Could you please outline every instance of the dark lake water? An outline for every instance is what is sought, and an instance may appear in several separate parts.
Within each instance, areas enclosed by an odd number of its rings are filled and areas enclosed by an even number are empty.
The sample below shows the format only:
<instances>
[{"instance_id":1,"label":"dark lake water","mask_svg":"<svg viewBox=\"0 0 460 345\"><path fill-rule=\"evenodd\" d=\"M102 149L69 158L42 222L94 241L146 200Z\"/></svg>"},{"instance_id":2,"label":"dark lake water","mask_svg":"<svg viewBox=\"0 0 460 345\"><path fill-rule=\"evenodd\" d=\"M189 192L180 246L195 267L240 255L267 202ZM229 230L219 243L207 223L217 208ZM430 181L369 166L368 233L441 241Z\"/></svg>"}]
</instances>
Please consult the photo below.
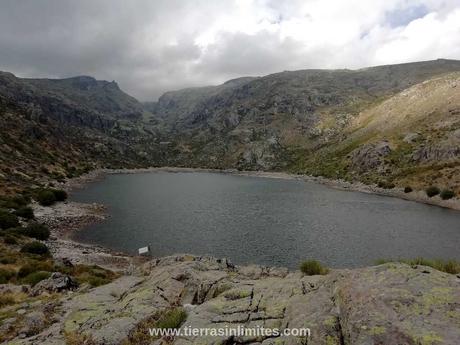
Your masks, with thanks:
<instances>
[{"instance_id":1,"label":"dark lake water","mask_svg":"<svg viewBox=\"0 0 460 345\"><path fill-rule=\"evenodd\" d=\"M332 267L351 267L369 265L379 258L411 258L421 256L429 258L460 258L460 212L393 198L332 189L318 184L289 180L249 177L207 173L178 173L156 172L149 173L108 175L105 179L91 184L86 188L73 193L71 200L86 202L96 202L106 204L110 216L106 221L86 227L75 236L77 240L133 253L140 247L150 244L154 255L161 256L178 253L207 254L219 257L226 257L239 264L248 263L285 266L296 269L302 260L314 258Z\"/></svg>"}]
</instances>

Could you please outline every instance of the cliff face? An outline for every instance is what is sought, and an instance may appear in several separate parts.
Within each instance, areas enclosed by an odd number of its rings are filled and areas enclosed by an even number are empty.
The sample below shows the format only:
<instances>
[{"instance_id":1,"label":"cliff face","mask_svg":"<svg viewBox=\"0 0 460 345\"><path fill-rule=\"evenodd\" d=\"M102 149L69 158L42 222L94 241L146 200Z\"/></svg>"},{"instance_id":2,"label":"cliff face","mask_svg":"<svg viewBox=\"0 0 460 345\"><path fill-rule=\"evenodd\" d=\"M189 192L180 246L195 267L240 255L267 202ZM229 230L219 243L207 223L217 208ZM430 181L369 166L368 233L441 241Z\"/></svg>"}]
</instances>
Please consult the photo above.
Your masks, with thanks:
<instances>
[{"instance_id":1,"label":"cliff face","mask_svg":"<svg viewBox=\"0 0 460 345\"><path fill-rule=\"evenodd\" d=\"M56 321L52 325L35 331L35 335L25 339L13 339L7 344L64 344L70 339L76 344L140 344L161 343L160 339L150 338L147 328L156 326L162 316L174 310L185 310L177 324L182 328L256 327L277 328L310 328L312 337L210 337L178 336L167 341L176 344L340 344L458 344L460 340L459 317L460 300L459 277L422 266L412 267L402 264L391 264L352 270L334 270L325 276L304 276L299 272L289 272L284 269L255 266L234 267L227 260L183 255L154 260L144 265L140 273L123 277L107 285L87 291L82 290L56 300L51 317ZM22 316L28 319L30 313L38 313L40 308L27 308Z\"/></svg>"}]
</instances>

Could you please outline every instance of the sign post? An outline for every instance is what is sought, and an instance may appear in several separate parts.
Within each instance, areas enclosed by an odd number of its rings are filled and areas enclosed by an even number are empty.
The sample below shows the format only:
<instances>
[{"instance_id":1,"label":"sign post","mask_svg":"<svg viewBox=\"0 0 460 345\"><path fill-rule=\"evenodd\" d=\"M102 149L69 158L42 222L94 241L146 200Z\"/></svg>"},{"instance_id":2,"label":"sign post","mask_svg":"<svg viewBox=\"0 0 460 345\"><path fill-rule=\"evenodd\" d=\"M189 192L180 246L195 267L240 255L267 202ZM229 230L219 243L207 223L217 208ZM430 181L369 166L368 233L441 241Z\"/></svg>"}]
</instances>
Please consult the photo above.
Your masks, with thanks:
<instances>
[{"instance_id":1,"label":"sign post","mask_svg":"<svg viewBox=\"0 0 460 345\"><path fill-rule=\"evenodd\" d=\"M138 254L142 256L146 256L150 255L151 251L150 246L149 244L148 246L139 248L138 250Z\"/></svg>"}]
</instances>

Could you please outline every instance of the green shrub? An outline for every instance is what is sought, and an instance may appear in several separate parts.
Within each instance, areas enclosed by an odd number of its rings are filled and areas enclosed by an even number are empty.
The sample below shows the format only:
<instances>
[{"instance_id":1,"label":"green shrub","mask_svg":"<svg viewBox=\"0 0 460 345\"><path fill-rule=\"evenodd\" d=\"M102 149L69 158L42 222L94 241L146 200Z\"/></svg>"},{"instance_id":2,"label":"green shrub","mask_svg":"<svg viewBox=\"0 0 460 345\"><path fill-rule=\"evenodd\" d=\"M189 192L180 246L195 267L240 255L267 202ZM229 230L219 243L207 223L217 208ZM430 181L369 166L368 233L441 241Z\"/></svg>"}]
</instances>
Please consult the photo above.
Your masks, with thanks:
<instances>
[{"instance_id":1,"label":"green shrub","mask_svg":"<svg viewBox=\"0 0 460 345\"><path fill-rule=\"evenodd\" d=\"M36 200L43 206L48 206L52 205L57 201L62 201L66 200L68 196L66 191L58 189L40 189L35 195Z\"/></svg>"},{"instance_id":2,"label":"green shrub","mask_svg":"<svg viewBox=\"0 0 460 345\"><path fill-rule=\"evenodd\" d=\"M13 209L17 209L21 207L21 206L25 206L30 202L30 198L26 196L20 195L16 195L12 197L2 197L0 200L0 207L6 208L8 209L12 208Z\"/></svg>"},{"instance_id":3,"label":"green shrub","mask_svg":"<svg viewBox=\"0 0 460 345\"><path fill-rule=\"evenodd\" d=\"M18 243L16 237L15 237L11 235L6 235L4 238L4 243L7 244L12 245L16 245Z\"/></svg>"},{"instance_id":4,"label":"green shrub","mask_svg":"<svg viewBox=\"0 0 460 345\"><path fill-rule=\"evenodd\" d=\"M4 268L0 268L0 284L4 284L8 283L9 280L15 276L15 271L8 269Z\"/></svg>"},{"instance_id":5,"label":"green shrub","mask_svg":"<svg viewBox=\"0 0 460 345\"><path fill-rule=\"evenodd\" d=\"M34 215L33 210L31 207L26 206L22 206L14 212L15 215L26 219L34 219Z\"/></svg>"},{"instance_id":6,"label":"green shrub","mask_svg":"<svg viewBox=\"0 0 460 345\"><path fill-rule=\"evenodd\" d=\"M440 192L439 188L435 186L431 186L427 188L426 191L427 196L431 198L432 197L438 195Z\"/></svg>"},{"instance_id":7,"label":"green shrub","mask_svg":"<svg viewBox=\"0 0 460 345\"><path fill-rule=\"evenodd\" d=\"M50 191L52 191L55 197L56 201L64 201L66 200L68 196L66 191L58 189L54 189Z\"/></svg>"},{"instance_id":8,"label":"green shrub","mask_svg":"<svg viewBox=\"0 0 460 345\"><path fill-rule=\"evenodd\" d=\"M5 210L0 210L0 228L3 229L7 229L19 226L19 222L17 216Z\"/></svg>"},{"instance_id":9,"label":"green shrub","mask_svg":"<svg viewBox=\"0 0 460 345\"><path fill-rule=\"evenodd\" d=\"M321 263L315 260L309 260L301 263L300 268L301 272L307 275L323 275L328 273L329 269L325 267L323 267Z\"/></svg>"},{"instance_id":10,"label":"green shrub","mask_svg":"<svg viewBox=\"0 0 460 345\"><path fill-rule=\"evenodd\" d=\"M50 235L50 231L46 225L38 223L31 223L21 231L26 236L40 240L46 240L48 239Z\"/></svg>"},{"instance_id":11,"label":"green shrub","mask_svg":"<svg viewBox=\"0 0 460 345\"><path fill-rule=\"evenodd\" d=\"M404 189L404 193L410 193L414 190L409 186L406 186Z\"/></svg>"},{"instance_id":12,"label":"green shrub","mask_svg":"<svg viewBox=\"0 0 460 345\"><path fill-rule=\"evenodd\" d=\"M186 312L183 308L178 307L173 309L172 309L165 312L156 323L154 327L161 329L177 329L180 327L187 317L187 313Z\"/></svg>"},{"instance_id":13,"label":"green shrub","mask_svg":"<svg viewBox=\"0 0 460 345\"><path fill-rule=\"evenodd\" d=\"M51 273L46 271L40 271L29 274L20 281L24 284L28 284L32 286L36 285L37 283L50 277L51 275Z\"/></svg>"},{"instance_id":14,"label":"green shrub","mask_svg":"<svg viewBox=\"0 0 460 345\"><path fill-rule=\"evenodd\" d=\"M440 196L443 200L447 200L453 198L455 196L455 192L451 190L445 189L441 191Z\"/></svg>"},{"instance_id":15,"label":"green shrub","mask_svg":"<svg viewBox=\"0 0 460 345\"><path fill-rule=\"evenodd\" d=\"M36 241L25 244L21 249L22 254L23 253L27 253L41 255L48 255L49 251L48 247L44 244Z\"/></svg>"},{"instance_id":16,"label":"green shrub","mask_svg":"<svg viewBox=\"0 0 460 345\"><path fill-rule=\"evenodd\" d=\"M48 206L52 205L56 202L56 198L54 193L52 191L48 190L42 190L37 193L36 198L40 205L44 206Z\"/></svg>"}]
</instances>

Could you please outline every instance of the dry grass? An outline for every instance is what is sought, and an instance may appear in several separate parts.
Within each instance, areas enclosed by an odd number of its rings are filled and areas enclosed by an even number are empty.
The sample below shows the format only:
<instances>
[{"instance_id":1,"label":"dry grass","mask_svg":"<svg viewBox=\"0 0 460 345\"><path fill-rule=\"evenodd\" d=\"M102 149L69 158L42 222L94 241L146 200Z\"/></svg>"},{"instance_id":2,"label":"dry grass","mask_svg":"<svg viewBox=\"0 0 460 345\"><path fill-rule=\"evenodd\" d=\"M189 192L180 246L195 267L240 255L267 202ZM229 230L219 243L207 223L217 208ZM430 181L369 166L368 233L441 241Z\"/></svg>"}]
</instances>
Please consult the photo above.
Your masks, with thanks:
<instances>
[{"instance_id":1,"label":"dry grass","mask_svg":"<svg viewBox=\"0 0 460 345\"><path fill-rule=\"evenodd\" d=\"M66 332L65 335L66 345L94 345L98 344L96 342L91 335L75 332Z\"/></svg>"},{"instance_id":2,"label":"dry grass","mask_svg":"<svg viewBox=\"0 0 460 345\"><path fill-rule=\"evenodd\" d=\"M176 307L160 312L158 312L146 319L140 322L127 338L120 345L150 345L155 338L150 335L149 328L168 329L179 329L187 317L186 311L180 307ZM169 341L173 339L165 339Z\"/></svg>"},{"instance_id":3,"label":"dry grass","mask_svg":"<svg viewBox=\"0 0 460 345\"><path fill-rule=\"evenodd\" d=\"M428 266L440 271L447 273L454 274L460 274L460 262L453 260L432 259L418 258L414 259L380 259L375 262L379 265L384 264L390 262L399 262L407 264L413 266L421 265L422 266Z\"/></svg>"}]
</instances>

